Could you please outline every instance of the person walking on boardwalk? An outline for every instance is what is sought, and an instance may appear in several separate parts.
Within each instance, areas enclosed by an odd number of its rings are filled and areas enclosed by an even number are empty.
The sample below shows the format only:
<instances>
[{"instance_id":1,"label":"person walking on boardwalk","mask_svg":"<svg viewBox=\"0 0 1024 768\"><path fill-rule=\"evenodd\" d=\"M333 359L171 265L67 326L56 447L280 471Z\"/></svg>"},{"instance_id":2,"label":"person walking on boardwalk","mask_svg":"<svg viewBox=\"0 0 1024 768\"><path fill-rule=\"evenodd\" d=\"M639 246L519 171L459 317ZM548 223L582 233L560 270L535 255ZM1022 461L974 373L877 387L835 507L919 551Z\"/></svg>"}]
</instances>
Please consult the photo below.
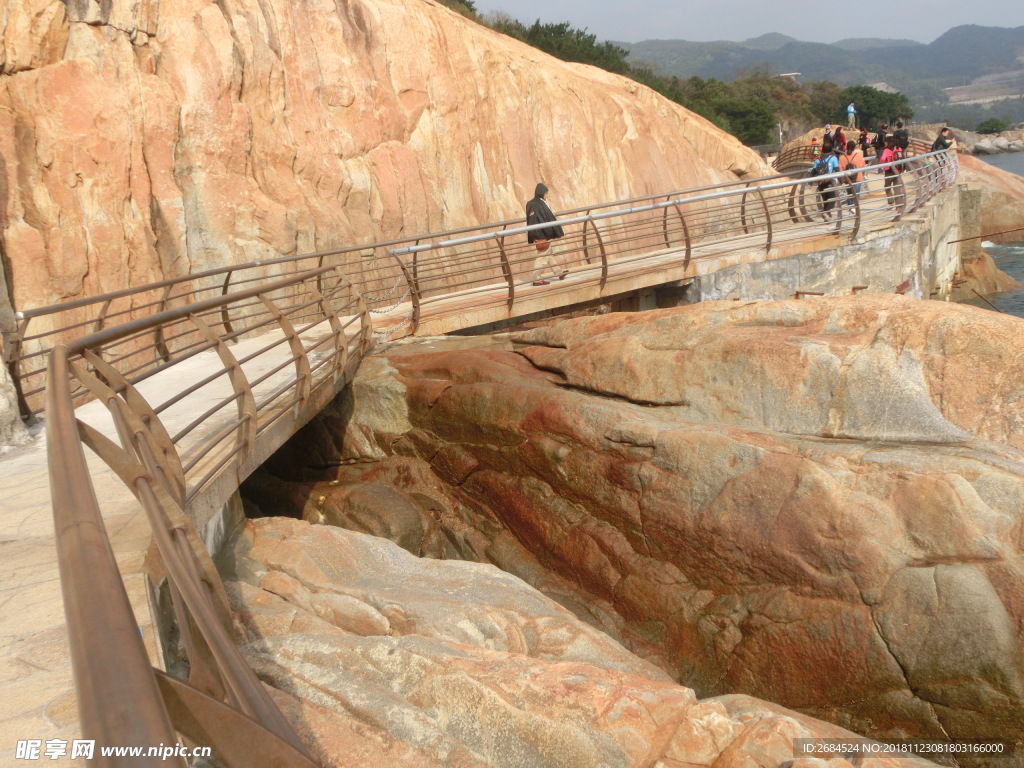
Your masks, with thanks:
<instances>
[{"instance_id":1,"label":"person walking on boardwalk","mask_svg":"<svg viewBox=\"0 0 1024 768\"><path fill-rule=\"evenodd\" d=\"M904 125L902 121L897 121L895 125L896 129L893 133L896 143L896 148L903 151L904 153L908 150L910 138L908 130L904 128Z\"/></svg>"},{"instance_id":2,"label":"person walking on boardwalk","mask_svg":"<svg viewBox=\"0 0 1024 768\"><path fill-rule=\"evenodd\" d=\"M900 164L892 161L898 160L897 141L895 135L890 135L885 138L885 146L878 160L879 165L891 163L890 167L883 169L885 179L884 184L887 201L890 205L895 206L901 201L898 187Z\"/></svg>"},{"instance_id":3,"label":"person walking on boardwalk","mask_svg":"<svg viewBox=\"0 0 1024 768\"><path fill-rule=\"evenodd\" d=\"M826 139L823 143L821 156L815 161L810 171L810 176L821 176L834 173L839 170L839 156L834 150L830 139ZM833 179L823 179L816 184L824 219L830 219L836 202L836 191Z\"/></svg>"},{"instance_id":4,"label":"person walking on boardwalk","mask_svg":"<svg viewBox=\"0 0 1024 768\"><path fill-rule=\"evenodd\" d=\"M840 157L839 166L840 170L849 170L852 187L852 193L846 197L846 205L853 205L855 198L859 198L863 184L864 174L862 170L865 166L865 161L862 150L858 146L857 142L851 139L847 142L844 154Z\"/></svg>"},{"instance_id":5,"label":"person walking on boardwalk","mask_svg":"<svg viewBox=\"0 0 1024 768\"><path fill-rule=\"evenodd\" d=\"M837 126L833 132L832 138L833 146L841 152L845 149L847 138L841 126Z\"/></svg>"},{"instance_id":6,"label":"person walking on boardwalk","mask_svg":"<svg viewBox=\"0 0 1024 768\"><path fill-rule=\"evenodd\" d=\"M888 124L882 123L879 127L872 143L875 150L876 163L880 161L881 156L885 148L886 132L888 128Z\"/></svg>"},{"instance_id":7,"label":"person walking on boardwalk","mask_svg":"<svg viewBox=\"0 0 1024 768\"><path fill-rule=\"evenodd\" d=\"M544 277L546 272L563 280L568 273L563 261L563 256L552 241L564 237L564 229L556 223L557 219L545 199L549 189L544 183L538 183L535 189L535 195L526 205L526 222L527 226L548 223L552 225L528 231L528 242L536 246L537 254L533 265L532 276L533 285L547 285L548 281Z\"/></svg>"}]
</instances>

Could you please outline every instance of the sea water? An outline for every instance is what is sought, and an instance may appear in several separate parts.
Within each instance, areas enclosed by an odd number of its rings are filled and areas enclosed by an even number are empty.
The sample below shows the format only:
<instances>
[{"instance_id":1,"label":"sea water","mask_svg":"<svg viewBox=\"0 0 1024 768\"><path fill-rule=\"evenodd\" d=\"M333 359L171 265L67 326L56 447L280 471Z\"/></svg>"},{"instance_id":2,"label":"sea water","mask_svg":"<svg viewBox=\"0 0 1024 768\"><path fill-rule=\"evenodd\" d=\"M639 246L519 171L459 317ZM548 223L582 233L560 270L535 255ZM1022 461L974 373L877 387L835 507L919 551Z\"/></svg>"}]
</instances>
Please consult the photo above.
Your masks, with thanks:
<instances>
[{"instance_id":1,"label":"sea water","mask_svg":"<svg viewBox=\"0 0 1024 768\"><path fill-rule=\"evenodd\" d=\"M983 242L983 247L992 257L996 265L1002 270L1022 284L1021 288L986 297L1002 311L1020 317L1024 317L1024 242L998 244ZM980 158L990 164L1009 172L1024 176L1024 152L985 156ZM985 301L975 300L968 303L991 308ZM1024 241L1024 231L1020 239Z\"/></svg>"}]
</instances>

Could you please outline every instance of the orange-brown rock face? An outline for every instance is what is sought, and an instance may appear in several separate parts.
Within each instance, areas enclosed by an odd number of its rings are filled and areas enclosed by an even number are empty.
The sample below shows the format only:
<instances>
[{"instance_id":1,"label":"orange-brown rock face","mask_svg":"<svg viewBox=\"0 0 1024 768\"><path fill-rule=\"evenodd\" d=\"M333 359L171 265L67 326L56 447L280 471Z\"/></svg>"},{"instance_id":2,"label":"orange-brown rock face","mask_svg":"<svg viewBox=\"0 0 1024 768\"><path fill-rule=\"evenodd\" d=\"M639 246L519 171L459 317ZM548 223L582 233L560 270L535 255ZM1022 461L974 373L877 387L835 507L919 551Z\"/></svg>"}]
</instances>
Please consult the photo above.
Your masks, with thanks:
<instances>
[{"instance_id":1,"label":"orange-brown rock face","mask_svg":"<svg viewBox=\"0 0 1024 768\"><path fill-rule=\"evenodd\" d=\"M742 695L698 701L691 690L672 683L660 670L641 660L514 577L487 565L419 559L380 538L274 517L252 522L234 550L233 565L238 579L227 583L245 637L244 651L314 757L322 766L503 768L689 766L725 768L775 767L793 761L795 738L850 738L848 731ZM928 768L925 760L868 759L859 763L866 768ZM805 763L822 768L850 768L845 758Z\"/></svg>"},{"instance_id":2,"label":"orange-brown rock face","mask_svg":"<svg viewBox=\"0 0 1024 768\"><path fill-rule=\"evenodd\" d=\"M224 264L345 246L519 216L537 181L545 180L556 208L726 180L765 170L756 155L703 120L630 81L586 66L565 64L476 24L432 2L417 0L330 1L182 0L178 2L11 0L0 23L0 138L3 251L12 268L14 307L23 309Z\"/></svg>"},{"instance_id":3,"label":"orange-brown rock face","mask_svg":"<svg viewBox=\"0 0 1024 768\"><path fill-rule=\"evenodd\" d=\"M626 643L704 696L743 691L870 734L1024 739L1024 409L1024 337L1021 320L967 307L887 295L769 303L725 303L569 320L519 336L520 353L481 350L419 353L412 347L396 348L366 372L386 398L404 390L408 406L383 421L371 403L373 390L356 388L345 438L302 436L315 464L398 453L428 464L447 484L449 498L408 470L396 484L425 521L440 519L458 548L520 575ZM362 470L359 482L374 482L397 469ZM418 522L419 544L430 538L428 522Z\"/></svg>"},{"instance_id":4,"label":"orange-brown rock face","mask_svg":"<svg viewBox=\"0 0 1024 768\"><path fill-rule=\"evenodd\" d=\"M1018 242L1024 240L1024 180L1018 175L1007 172L972 157L960 155L960 178L967 183L969 188L978 190L981 194L981 229L986 238L998 242Z\"/></svg>"}]
</instances>

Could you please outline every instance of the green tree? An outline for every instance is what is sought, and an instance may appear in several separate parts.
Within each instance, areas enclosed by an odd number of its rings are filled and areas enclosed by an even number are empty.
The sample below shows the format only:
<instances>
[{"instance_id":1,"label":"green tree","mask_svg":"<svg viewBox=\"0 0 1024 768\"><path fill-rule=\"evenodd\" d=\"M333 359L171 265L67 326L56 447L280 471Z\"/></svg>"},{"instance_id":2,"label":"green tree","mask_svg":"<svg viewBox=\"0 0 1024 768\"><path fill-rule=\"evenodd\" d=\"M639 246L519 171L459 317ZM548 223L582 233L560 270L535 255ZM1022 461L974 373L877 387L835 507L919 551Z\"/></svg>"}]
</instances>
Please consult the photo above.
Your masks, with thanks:
<instances>
[{"instance_id":1,"label":"green tree","mask_svg":"<svg viewBox=\"0 0 1024 768\"><path fill-rule=\"evenodd\" d=\"M855 102L858 112L858 124L869 129L873 129L883 122L891 124L897 119L909 119L914 113L908 98L902 93L887 93L868 86L860 85L843 89L835 106L836 119L841 119L845 123L845 110L850 101Z\"/></svg>"},{"instance_id":2,"label":"green tree","mask_svg":"<svg viewBox=\"0 0 1024 768\"><path fill-rule=\"evenodd\" d=\"M999 118L989 118L979 123L976 128L976 133L987 134L996 134L1009 129L1011 126L1008 122Z\"/></svg>"},{"instance_id":3,"label":"green tree","mask_svg":"<svg viewBox=\"0 0 1024 768\"><path fill-rule=\"evenodd\" d=\"M566 61L590 64L618 74L629 74L630 68L627 62L628 51L607 41L599 43L595 35L583 30L572 28L568 22L542 24L539 20L527 28L522 23L512 19L500 18L494 23L493 29L521 40L549 54Z\"/></svg>"},{"instance_id":4,"label":"green tree","mask_svg":"<svg viewBox=\"0 0 1024 768\"><path fill-rule=\"evenodd\" d=\"M477 15L477 10L473 0L438 0L442 4L464 15L475 19Z\"/></svg>"},{"instance_id":5,"label":"green tree","mask_svg":"<svg viewBox=\"0 0 1024 768\"><path fill-rule=\"evenodd\" d=\"M733 97L725 100L716 105L717 111L724 115L728 120L730 132L745 144L750 145L767 144L771 142L777 121L776 113L764 101L742 99Z\"/></svg>"}]
</instances>

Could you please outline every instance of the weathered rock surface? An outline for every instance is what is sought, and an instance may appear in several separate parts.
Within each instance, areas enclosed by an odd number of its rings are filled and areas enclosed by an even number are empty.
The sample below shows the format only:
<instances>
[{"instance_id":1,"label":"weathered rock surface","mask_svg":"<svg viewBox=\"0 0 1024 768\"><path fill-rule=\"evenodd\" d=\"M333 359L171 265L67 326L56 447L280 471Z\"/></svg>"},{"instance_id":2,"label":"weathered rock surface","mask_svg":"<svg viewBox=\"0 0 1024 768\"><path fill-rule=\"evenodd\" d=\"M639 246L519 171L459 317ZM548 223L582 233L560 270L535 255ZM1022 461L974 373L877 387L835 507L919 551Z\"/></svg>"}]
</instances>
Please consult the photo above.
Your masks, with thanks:
<instances>
[{"instance_id":1,"label":"weathered rock surface","mask_svg":"<svg viewBox=\"0 0 1024 768\"><path fill-rule=\"evenodd\" d=\"M960 165L959 178L971 188L981 191L981 233L987 235L986 239L998 242L1016 242L1024 239L1024 178L1016 174L1009 173L970 156L961 155L959 159Z\"/></svg>"},{"instance_id":2,"label":"weathered rock surface","mask_svg":"<svg viewBox=\"0 0 1024 768\"><path fill-rule=\"evenodd\" d=\"M29 439L28 433L22 421L18 405L16 392L2 355L0 353L0 452L4 451L5 447L21 444Z\"/></svg>"},{"instance_id":3,"label":"weathered rock surface","mask_svg":"<svg viewBox=\"0 0 1024 768\"><path fill-rule=\"evenodd\" d=\"M976 300L979 294L983 295L996 294L1019 287L1020 283L998 268L991 256L984 250L979 247L971 256L961 254L961 267L959 276L964 282L956 281L950 294L950 301Z\"/></svg>"},{"instance_id":4,"label":"weathered rock surface","mask_svg":"<svg viewBox=\"0 0 1024 768\"><path fill-rule=\"evenodd\" d=\"M852 733L741 695L698 701L694 695L515 578L486 565L417 559L382 539L289 519L274 518L254 521L237 543L231 566L240 580L228 583L246 641L243 649L312 753L325 766L485 766L525 768L715 765L720 768L774 767L793 761L794 738L845 738ZM804 768L849 768L845 759L792 762ZM895 760L869 759L858 764L872 768L897 767ZM923 768L931 763L901 760L898 765Z\"/></svg>"},{"instance_id":5,"label":"weathered rock surface","mask_svg":"<svg viewBox=\"0 0 1024 768\"><path fill-rule=\"evenodd\" d=\"M432 515L456 548L514 571L524 550L522 576L540 589L577 594L565 604L612 635L704 696L742 691L869 734L1024 739L1024 382L1024 336L1020 320L973 308L888 295L767 303L726 303L570 320L521 335L522 354L482 350L417 354L411 346L393 350L372 372L377 382L391 375L390 393L405 391L409 409L393 422L413 425L404 432L368 429L348 410L346 438L315 437L316 424L301 436L322 469L343 460L398 454L427 462L448 487L448 499L407 470L402 493L428 495L448 511ZM535 577L537 564L558 576L546 583Z\"/></svg>"},{"instance_id":6,"label":"weathered rock surface","mask_svg":"<svg viewBox=\"0 0 1024 768\"><path fill-rule=\"evenodd\" d=\"M633 82L587 66L563 63L427 0L355 0L346 3L280 0L63 2L59 0L9 0L0 22L0 243L11 273L13 305L20 310L235 262L258 260L518 217L538 180L547 182L555 208L706 184L767 171L755 154L706 121Z\"/></svg>"}]
</instances>

